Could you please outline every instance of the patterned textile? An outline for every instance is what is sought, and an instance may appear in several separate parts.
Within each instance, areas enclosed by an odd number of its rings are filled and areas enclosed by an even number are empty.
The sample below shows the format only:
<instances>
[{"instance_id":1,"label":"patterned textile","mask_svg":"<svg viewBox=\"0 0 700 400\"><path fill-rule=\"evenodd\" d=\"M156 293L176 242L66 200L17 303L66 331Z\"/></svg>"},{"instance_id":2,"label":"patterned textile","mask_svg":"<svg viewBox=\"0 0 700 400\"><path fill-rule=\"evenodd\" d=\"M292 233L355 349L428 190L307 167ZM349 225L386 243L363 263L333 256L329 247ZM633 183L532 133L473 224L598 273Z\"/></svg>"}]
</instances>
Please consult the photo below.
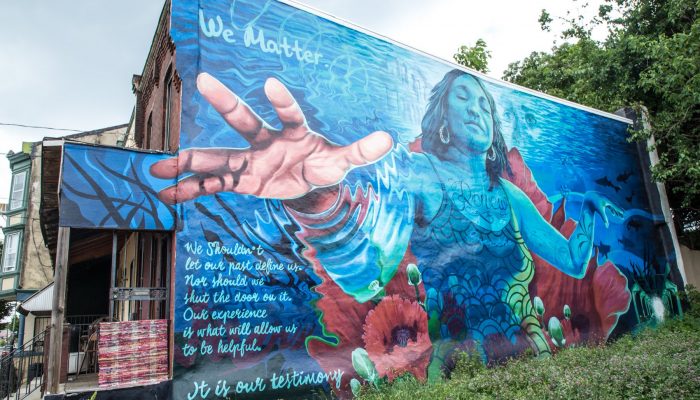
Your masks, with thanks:
<instances>
[{"instance_id":1,"label":"patterned textile","mask_svg":"<svg viewBox=\"0 0 700 400\"><path fill-rule=\"evenodd\" d=\"M100 323L98 354L99 374L98 372L99 388L110 388L137 385L154 384L168 379L168 320L145 320L121 322Z\"/></svg>"}]
</instances>

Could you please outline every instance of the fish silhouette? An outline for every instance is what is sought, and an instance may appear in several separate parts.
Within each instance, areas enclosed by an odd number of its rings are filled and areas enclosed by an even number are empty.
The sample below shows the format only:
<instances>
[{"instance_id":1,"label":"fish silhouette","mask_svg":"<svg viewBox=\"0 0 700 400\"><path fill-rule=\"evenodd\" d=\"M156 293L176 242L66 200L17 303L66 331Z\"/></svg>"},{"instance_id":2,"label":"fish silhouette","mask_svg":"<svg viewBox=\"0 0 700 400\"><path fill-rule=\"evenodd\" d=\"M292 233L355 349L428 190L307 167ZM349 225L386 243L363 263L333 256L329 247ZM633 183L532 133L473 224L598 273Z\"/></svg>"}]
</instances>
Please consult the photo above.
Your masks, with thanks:
<instances>
[{"instance_id":1,"label":"fish silhouette","mask_svg":"<svg viewBox=\"0 0 700 400\"><path fill-rule=\"evenodd\" d=\"M639 231L642 225L641 224L639 221L632 219L627 222L626 226L628 230L632 230Z\"/></svg>"},{"instance_id":2,"label":"fish silhouette","mask_svg":"<svg viewBox=\"0 0 700 400\"><path fill-rule=\"evenodd\" d=\"M616 179L619 182L626 183L629 178L632 174L632 172L630 171L626 171L626 172L619 174Z\"/></svg>"},{"instance_id":3,"label":"fish silhouette","mask_svg":"<svg viewBox=\"0 0 700 400\"><path fill-rule=\"evenodd\" d=\"M618 242L623 245L623 247L627 249L631 249L635 247L635 243L631 240L630 239L625 237L626 238L620 239L622 240L618 239Z\"/></svg>"},{"instance_id":4,"label":"fish silhouette","mask_svg":"<svg viewBox=\"0 0 700 400\"><path fill-rule=\"evenodd\" d=\"M607 176L605 176L594 181L596 183L601 186L605 186L613 188L617 192L622 188L620 187L615 185L609 180Z\"/></svg>"},{"instance_id":5,"label":"fish silhouette","mask_svg":"<svg viewBox=\"0 0 700 400\"><path fill-rule=\"evenodd\" d=\"M630 203L631 203L633 199L635 194L634 191L632 191L629 196L625 197L625 198L629 204Z\"/></svg>"},{"instance_id":6,"label":"fish silhouette","mask_svg":"<svg viewBox=\"0 0 700 400\"><path fill-rule=\"evenodd\" d=\"M601 241L600 243L595 245L599 252L606 260L611 249L611 245L606 244Z\"/></svg>"}]
</instances>

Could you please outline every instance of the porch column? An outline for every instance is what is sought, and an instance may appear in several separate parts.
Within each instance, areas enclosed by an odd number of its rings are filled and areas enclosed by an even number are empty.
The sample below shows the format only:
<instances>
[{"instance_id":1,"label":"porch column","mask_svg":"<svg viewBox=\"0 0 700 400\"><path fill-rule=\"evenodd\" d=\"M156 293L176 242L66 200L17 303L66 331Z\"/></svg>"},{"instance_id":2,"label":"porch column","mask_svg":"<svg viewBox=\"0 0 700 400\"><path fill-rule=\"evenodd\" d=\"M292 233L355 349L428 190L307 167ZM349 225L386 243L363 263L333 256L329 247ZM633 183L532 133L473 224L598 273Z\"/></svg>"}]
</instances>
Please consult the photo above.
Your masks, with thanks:
<instances>
[{"instance_id":1,"label":"porch column","mask_svg":"<svg viewBox=\"0 0 700 400\"><path fill-rule=\"evenodd\" d=\"M111 322L111 318L114 318L114 305L115 301L113 295L113 291L115 287L116 283L117 259L118 244L118 240L117 231L113 231L112 236L112 248L111 267L110 278L109 301L109 317Z\"/></svg>"},{"instance_id":2,"label":"porch column","mask_svg":"<svg viewBox=\"0 0 700 400\"><path fill-rule=\"evenodd\" d=\"M61 361L63 340L63 324L65 309L65 297L69 250L70 234L70 228L66 227L59 227L58 232L55 268L54 277L54 293L52 309L51 328L47 369L47 392L53 394L58 393L61 373L60 369L61 365Z\"/></svg>"}]
</instances>

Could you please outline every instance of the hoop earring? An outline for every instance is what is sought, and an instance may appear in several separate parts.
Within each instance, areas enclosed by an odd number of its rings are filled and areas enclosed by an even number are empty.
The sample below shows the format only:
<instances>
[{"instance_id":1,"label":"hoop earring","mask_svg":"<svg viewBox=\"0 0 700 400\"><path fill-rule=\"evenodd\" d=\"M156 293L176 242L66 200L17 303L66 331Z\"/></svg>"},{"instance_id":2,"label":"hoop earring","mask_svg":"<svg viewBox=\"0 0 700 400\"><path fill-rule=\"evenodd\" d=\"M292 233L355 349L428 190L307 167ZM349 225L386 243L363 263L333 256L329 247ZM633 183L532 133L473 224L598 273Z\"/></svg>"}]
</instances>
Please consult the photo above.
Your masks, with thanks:
<instances>
[{"instance_id":1,"label":"hoop earring","mask_svg":"<svg viewBox=\"0 0 700 400\"><path fill-rule=\"evenodd\" d=\"M447 128L445 123L443 123L439 130L439 134L441 142L446 145L449 144L450 140L450 133L448 129Z\"/></svg>"},{"instance_id":2,"label":"hoop earring","mask_svg":"<svg viewBox=\"0 0 700 400\"><path fill-rule=\"evenodd\" d=\"M494 148L493 150L493 146L491 146L487 155L487 159L491 161L495 161L496 159L496 154Z\"/></svg>"}]
</instances>

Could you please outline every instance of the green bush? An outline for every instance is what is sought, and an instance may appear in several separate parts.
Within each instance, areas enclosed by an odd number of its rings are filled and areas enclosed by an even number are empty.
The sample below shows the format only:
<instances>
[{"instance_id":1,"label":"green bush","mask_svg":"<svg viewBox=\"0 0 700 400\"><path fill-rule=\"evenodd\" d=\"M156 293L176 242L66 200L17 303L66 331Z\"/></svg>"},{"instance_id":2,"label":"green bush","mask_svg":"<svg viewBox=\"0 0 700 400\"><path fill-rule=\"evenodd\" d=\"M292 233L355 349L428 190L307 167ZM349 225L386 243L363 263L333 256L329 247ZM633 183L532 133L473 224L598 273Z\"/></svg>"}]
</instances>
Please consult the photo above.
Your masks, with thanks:
<instances>
[{"instance_id":1,"label":"green bush","mask_svg":"<svg viewBox=\"0 0 700 400\"><path fill-rule=\"evenodd\" d=\"M700 392L700 319L688 312L683 320L670 319L659 327L646 329L635 335L625 335L607 346L568 348L549 358L520 357L511 360L504 365L486 368L481 365L477 366L475 356L465 355L458 360L457 366L451 375L451 379L424 385L409 377L402 378L378 389L365 389L361 395L362 399L506 399L561 399L582 398L605 399L675 399L696 398ZM689 291L691 297L698 295Z\"/></svg>"},{"instance_id":2,"label":"green bush","mask_svg":"<svg viewBox=\"0 0 700 400\"><path fill-rule=\"evenodd\" d=\"M700 318L700 292L692 285L686 285L685 290L680 292L679 293L681 300L684 305L684 311L687 316L694 318Z\"/></svg>"}]
</instances>

